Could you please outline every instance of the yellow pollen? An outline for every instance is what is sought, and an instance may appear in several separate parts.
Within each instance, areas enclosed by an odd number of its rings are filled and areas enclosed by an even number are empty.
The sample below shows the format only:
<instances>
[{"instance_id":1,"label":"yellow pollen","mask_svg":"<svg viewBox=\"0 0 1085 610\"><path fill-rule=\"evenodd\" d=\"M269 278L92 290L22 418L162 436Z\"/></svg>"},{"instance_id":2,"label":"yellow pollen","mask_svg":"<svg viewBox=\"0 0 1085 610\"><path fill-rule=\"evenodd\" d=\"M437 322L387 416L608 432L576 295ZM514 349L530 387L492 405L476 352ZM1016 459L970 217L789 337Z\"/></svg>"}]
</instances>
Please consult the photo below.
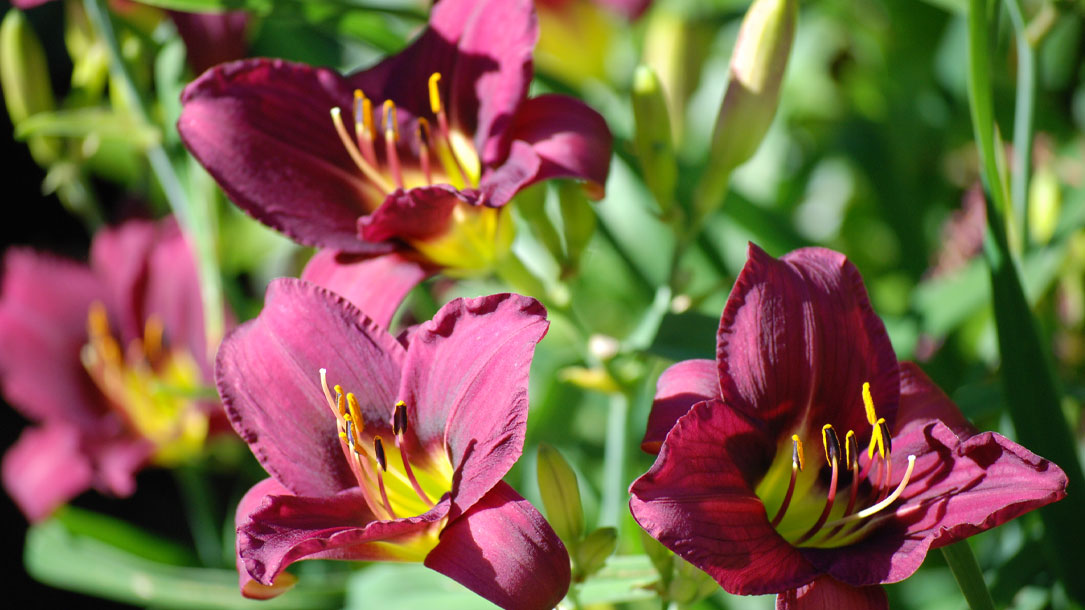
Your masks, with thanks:
<instances>
[{"instance_id":1,"label":"yellow pollen","mask_svg":"<svg viewBox=\"0 0 1085 610\"><path fill-rule=\"evenodd\" d=\"M845 448L847 468L852 469L858 467L858 449L855 431L849 430L846 435L845 442Z\"/></svg>"},{"instance_id":2,"label":"yellow pollen","mask_svg":"<svg viewBox=\"0 0 1085 610\"><path fill-rule=\"evenodd\" d=\"M441 78L440 73L436 72L429 77L428 86L431 111L436 115L440 113L442 108L438 85Z\"/></svg>"},{"instance_id":3,"label":"yellow pollen","mask_svg":"<svg viewBox=\"0 0 1085 610\"><path fill-rule=\"evenodd\" d=\"M877 417L873 401L870 390L870 382L864 382L862 388L862 397L864 404L868 423L872 426L876 425Z\"/></svg>"},{"instance_id":4,"label":"yellow pollen","mask_svg":"<svg viewBox=\"0 0 1085 610\"><path fill-rule=\"evenodd\" d=\"M385 138L395 141L399 140L397 117L395 103L391 100L385 100L383 105L384 119L384 128Z\"/></svg>"},{"instance_id":5,"label":"yellow pollen","mask_svg":"<svg viewBox=\"0 0 1085 610\"><path fill-rule=\"evenodd\" d=\"M793 448L793 463L797 463L799 470L803 472L805 465L803 450L803 443L797 434L792 434Z\"/></svg>"},{"instance_id":6,"label":"yellow pollen","mask_svg":"<svg viewBox=\"0 0 1085 610\"><path fill-rule=\"evenodd\" d=\"M357 437L362 431L364 427L364 420L361 415L359 405L356 398L353 393L348 393L346 397L350 418L354 425L356 440L360 440Z\"/></svg>"},{"instance_id":7,"label":"yellow pollen","mask_svg":"<svg viewBox=\"0 0 1085 610\"><path fill-rule=\"evenodd\" d=\"M872 435L868 449L868 458L872 460L874 453L875 447L877 447L878 455L884 459L886 455L886 440L883 435L886 428L884 418L880 418L874 423Z\"/></svg>"},{"instance_id":8,"label":"yellow pollen","mask_svg":"<svg viewBox=\"0 0 1085 610\"><path fill-rule=\"evenodd\" d=\"M110 336L110 330L107 313L103 304L99 301L94 301L91 305L88 314L88 333L92 339L97 339Z\"/></svg>"},{"instance_id":9,"label":"yellow pollen","mask_svg":"<svg viewBox=\"0 0 1085 610\"><path fill-rule=\"evenodd\" d=\"M361 90L356 89L354 92L354 120L356 133L360 135L369 135L366 130L365 113L364 109L367 101L368 101Z\"/></svg>"},{"instance_id":10,"label":"yellow pollen","mask_svg":"<svg viewBox=\"0 0 1085 610\"><path fill-rule=\"evenodd\" d=\"M155 315L150 315L145 322L144 337L144 347L145 353L149 359L153 359L161 352L163 345L164 327L160 318Z\"/></svg>"},{"instance_id":11,"label":"yellow pollen","mask_svg":"<svg viewBox=\"0 0 1085 610\"><path fill-rule=\"evenodd\" d=\"M822 439L827 463L831 463L838 460L840 451L838 438L831 424L825 424L822 429Z\"/></svg>"}]
</instances>

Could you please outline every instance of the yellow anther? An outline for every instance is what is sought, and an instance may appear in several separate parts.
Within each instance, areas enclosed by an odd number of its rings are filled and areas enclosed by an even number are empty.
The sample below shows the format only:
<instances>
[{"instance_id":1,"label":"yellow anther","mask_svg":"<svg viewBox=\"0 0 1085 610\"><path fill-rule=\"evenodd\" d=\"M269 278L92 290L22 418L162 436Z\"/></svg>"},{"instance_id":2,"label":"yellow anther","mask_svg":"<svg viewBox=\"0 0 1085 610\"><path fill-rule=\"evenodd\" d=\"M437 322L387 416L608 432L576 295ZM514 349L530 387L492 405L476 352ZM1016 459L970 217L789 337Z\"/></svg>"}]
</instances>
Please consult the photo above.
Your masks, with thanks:
<instances>
[{"instance_id":1,"label":"yellow anther","mask_svg":"<svg viewBox=\"0 0 1085 610\"><path fill-rule=\"evenodd\" d=\"M804 471L805 463L803 452L803 443L797 434L792 434L793 448L793 466L797 465L799 470Z\"/></svg>"},{"instance_id":2,"label":"yellow anther","mask_svg":"<svg viewBox=\"0 0 1085 610\"><path fill-rule=\"evenodd\" d=\"M372 101L364 96L362 99L362 118L365 132L368 136L372 137L374 133L374 123L372 107Z\"/></svg>"},{"instance_id":3,"label":"yellow anther","mask_svg":"<svg viewBox=\"0 0 1085 610\"><path fill-rule=\"evenodd\" d=\"M845 442L846 463L848 469L853 469L858 467L858 449L856 436L853 430L849 430L846 435Z\"/></svg>"},{"instance_id":4,"label":"yellow anther","mask_svg":"<svg viewBox=\"0 0 1085 610\"><path fill-rule=\"evenodd\" d=\"M831 464L839 461L840 449L839 440L831 424L825 424L822 429L822 439L826 458L826 462Z\"/></svg>"},{"instance_id":5,"label":"yellow anther","mask_svg":"<svg viewBox=\"0 0 1085 610\"><path fill-rule=\"evenodd\" d=\"M429 76L428 86L431 110L435 116L440 113L442 108L438 85L441 78L440 73L436 72Z\"/></svg>"},{"instance_id":6,"label":"yellow anther","mask_svg":"<svg viewBox=\"0 0 1085 610\"><path fill-rule=\"evenodd\" d=\"M862 389L862 397L868 422L872 427L877 423L877 417L873 400L871 395L869 382L864 382Z\"/></svg>"},{"instance_id":7,"label":"yellow anther","mask_svg":"<svg viewBox=\"0 0 1085 610\"><path fill-rule=\"evenodd\" d=\"M100 338L110 336L110 330L107 313L103 304L99 301L94 301L90 306L88 313L88 333L91 338Z\"/></svg>"},{"instance_id":8,"label":"yellow anther","mask_svg":"<svg viewBox=\"0 0 1085 610\"><path fill-rule=\"evenodd\" d=\"M336 386L337 396L337 408L339 413L344 419L349 421L350 417L351 417L347 410L346 400L343 394L339 390L338 386Z\"/></svg>"},{"instance_id":9,"label":"yellow anther","mask_svg":"<svg viewBox=\"0 0 1085 610\"><path fill-rule=\"evenodd\" d=\"M333 390L334 390L336 394L344 394L342 387L338 384L333 385Z\"/></svg>"},{"instance_id":10,"label":"yellow anther","mask_svg":"<svg viewBox=\"0 0 1085 610\"><path fill-rule=\"evenodd\" d=\"M347 393L346 398L350 416L354 424L354 430L356 438L356 441L360 439L357 435L359 435L364 427L364 420L361 415L359 405L356 398L353 393Z\"/></svg>"},{"instance_id":11,"label":"yellow anther","mask_svg":"<svg viewBox=\"0 0 1085 610\"><path fill-rule=\"evenodd\" d=\"M880 418L875 422L869 447L868 448L868 458L872 460L876 446L880 457L884 459L886 456L886 448L887 440L884 435L887 433L887 428L884 418Z\"/></svg>"},{"instance_id":12,"label":"yellow anther","mask_svg":"<svg viewBox=\"0 0 1085 610\"><path fill-rule=\"evenodd\" d=\"M152 358L159 354L163 346L164 327L160 317L156 315L152 315L147 318L145 323L143 344L145 353L148 358Z\"/></svg>"},{"instance_id":13,"label":"yellow anther","mask_svg":"<svg viewBox=\"0 0 1085 610\"><path fill-rule=\"evenodd\" d=\"M366 134L365 130L367 126L365 120L365 111L364 113L366 102L368 101L361 90L356 89L354 92L354 118L356 133Z\"/></svg>"},{"instance_id":14,"label":"yellow anther","mask_svg":"<svg viewBox=\"0 0 1085 610\"><path fill-rule=\"evenodd\" d=\"M397 119L395 103L391 100L386 100L383 105L384 123L384 128L385 138L395 141L399 140Z\"/></svg>"}]
</instances>

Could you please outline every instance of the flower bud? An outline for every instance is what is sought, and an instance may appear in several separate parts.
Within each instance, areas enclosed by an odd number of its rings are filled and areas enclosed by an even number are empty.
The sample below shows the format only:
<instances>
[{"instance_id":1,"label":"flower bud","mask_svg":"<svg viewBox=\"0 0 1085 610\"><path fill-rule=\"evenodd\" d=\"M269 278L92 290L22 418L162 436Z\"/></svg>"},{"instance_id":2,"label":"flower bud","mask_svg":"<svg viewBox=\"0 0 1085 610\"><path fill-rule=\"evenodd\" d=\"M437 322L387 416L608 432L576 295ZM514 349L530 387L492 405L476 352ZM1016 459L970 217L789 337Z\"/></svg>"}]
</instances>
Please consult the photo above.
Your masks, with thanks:
<instances>
[{"instance_id":1,"label":"flower bud","mask_svg":"<svg viewBox=\"0 0 1085 610\"><path fill-rule=\"evenodd\" d=\"M678 11L654 10L650 16L645 33L643 57L644 63L652 68L662 86L669 110L673 141L680 146L685 127L685 114L687 101L698 86L703 64L709 50L714 31L694 15L682 14Z\"/></svg>"},{"instance_id":2,"label":"flower bud","mask_svg":"<svg viewBox=\"0 0 1085 610\"><path fill-rule=\"evenodd\" d=\"M581 501L576 474L557 450L547 444L540 444L537 459L537 474L541 497L549 522L558 536L570 546L574 546L580 541L584 531L584 520Z\"/></svg>"},{"instance_id":3,"label":"flower bud","mask_svg":"<svg viewBox=\"0 0 1085 610\"><path fill-rule=\"evenodd\" d=\"M781 86L794 36L797 13L797 0L755 0L747 12L740 29L731 58L730 77L714 130L707 171L698 196L698 211L705 215L721 201L732 171L751 157L759 146L771 124L778 105Z\"/></svg>"},{"instance_id":4,"label":"flower bud","mask_svg":"<svg viewBox=\"0 0 1085 610\"><path fill-rule=\"evenodd\" d=\"M597 225L597 218L587 198L583 186L574 182L564 181L557 185L562 220L565 245L565 258L563 267L566 272L576 269L581 255L593 236Z\"/></svg>"},{"instance_id":5,"label":"flower bud","mask_svg":"<svg viewBox=\"0 0 1085 610\"><path fill-rule=\"evenodd\" d=\"M0 83L3 89L6 106L13 125L17 124L36 113L52 111L55 107L55 99L50 85L48 67L43 47L21 11L11 8L0 25ZM34 137L27 140L32 155L38 164L47 165L60 155L60 143L54 138Z\"/></svg>"},{"instance_id":6,"label":"flower bud","mask_svg":"<svg viewBox=\"0 0 1085 610\"><path fill-rule=\"evenodd\" d=\"M1028 227L1029 236L1032 243L1037 244L1047 244L1055 234L1062 202L1058 176L1050 164L1044 164L1039 167L1035 173L1029 186Z\"/></svg>"},{"instance_id":7,"label":"flower bud","mask_svg":"<svg viewBox=\"0 0 1085 610\"><path fill-rule=\"evenodd\" d=\"M573 553L576 570L576 576L580 579L586 578L603 568L607 559L614 553L617 545L617 530L612 527L603 527L593 531L576 547Z\"/></svg>"},{"instance_id":8,"label":"flower bud","mask_svg":"<svg viewBox=\"0 0 1085 610\"><path fill-rule=\"evenodd\" d=\"M547 186L543 184L535 184L518 193L516 197L516 209L531 228L532 232L555 259L561 259L563 255L563 247L561 237L546 209L547 195Z\"/></svg>"},{"instance_id":9,"label":"flower bud","mask_svg":"<svg viewBox=\"0 0 1085 610\"><path fill-rule=\"evenodd\" d=\"M632 94L632 104L635 122L634 144L646 185L653 194L661 211L665 214L673 207L677 177L677 167L671 131L671 123L664 94L656 73L649 66L641 65L635 70Z\"/></svg>"}]
</instances>

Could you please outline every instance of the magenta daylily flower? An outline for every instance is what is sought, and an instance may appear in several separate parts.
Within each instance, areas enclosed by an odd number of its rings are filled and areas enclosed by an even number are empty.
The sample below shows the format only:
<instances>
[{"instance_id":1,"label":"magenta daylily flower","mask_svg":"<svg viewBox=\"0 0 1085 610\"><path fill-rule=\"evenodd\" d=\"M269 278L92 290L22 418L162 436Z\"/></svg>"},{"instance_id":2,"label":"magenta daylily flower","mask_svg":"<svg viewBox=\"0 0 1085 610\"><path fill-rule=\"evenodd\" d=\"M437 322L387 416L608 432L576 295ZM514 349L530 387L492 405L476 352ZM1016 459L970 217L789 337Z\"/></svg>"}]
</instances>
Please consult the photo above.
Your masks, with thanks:
<instances>
[{"instance_id":1,"label":"magenta daylily flower","mask_svg":"<svg viewBox=\"0 0 1085 610\"><path fill-rule=\"evenodd\" d=\"M1057 466L993 432L977 432L949 399L912 363L898 363L883 325L872 310L859 272L843 255L819 248L801 249L776 260L751 244L749 258L724 308L718 336L717 359L679 362L661 376L643 447L659 454L653 467L631 485L633 516L651 535L714 578L727 591L737 594L777 593L777 608L886 608L888 603L880 584L903 580L920 566L928 550L952 543L1064 497L1067 478Z\"/></svg>"},{"instance_id":2,"label":"magenta daylily flower","mask_svg":"<svg viewBox=\"0 0 1085 610\"><path fill-rule=\"evenodd\" d=\"M428 27L407 49L366 70L345 77L329 70L276 60L256 59L221 65L187 86L182 98L184 107L178 126L183 141L235 203L254 217L303 244L371 257L398 251L415 262L462 273L486 271L506 253L514 232L505 204L524 186L558 176L586 180L600 196L609 166L611 136L602 118L579 100L557 94L525 98L532 73L531 55L538 33L532 3L527 0L444 0L434 6Z\"/></svg>"},{"instance_id":3,"label":"magenta daylily flower","mask_svg":"<svg viewBox=\"0 0 1085 610\"><path fill-rule=\"evenodd\" d=\"M134 491L134 473L145 464L175 465L200 452L215 413L222 414L217 402L193 398L211 377L196 267L176 222L131 221L95 235L88 266L23 249L11 249L5 254L0 309L0 385L7 400L34 423L3 457L3 485L30 521L44 519L57 507L90 487L122 497Z\"/></svg>"},{"instance_id":4,"label":"magenta daylily flower","mask_svg":"<svg viewBox=\"0 0 1085 610\"><path fill-rule=\"evenodd\" d=\"M528 405L527 380L534 347L548 329L544 308L531 298L507 294L451 301L401 343L341 296L304 280L280 279L270 285L262 313L226 338L217 361L216 378L229 418L271 477L250 490L238 508L238 561L242 593L260 599L279 594L295 579L283 570L294 561L307 558L416 561L447 575L500 606L511 608L550 608L563 598L570 581L569 554L537 510L501 479L522 453Z\"/></svg>"}]
</instances>

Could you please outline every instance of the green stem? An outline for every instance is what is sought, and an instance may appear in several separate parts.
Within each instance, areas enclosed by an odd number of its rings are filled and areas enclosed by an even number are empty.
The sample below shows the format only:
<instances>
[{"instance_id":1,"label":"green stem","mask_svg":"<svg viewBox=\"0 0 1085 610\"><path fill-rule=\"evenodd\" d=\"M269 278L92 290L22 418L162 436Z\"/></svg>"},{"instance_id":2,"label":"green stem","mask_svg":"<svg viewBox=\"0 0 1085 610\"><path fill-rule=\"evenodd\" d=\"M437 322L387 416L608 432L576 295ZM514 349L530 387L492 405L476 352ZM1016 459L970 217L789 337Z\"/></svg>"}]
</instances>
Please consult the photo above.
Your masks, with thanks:
<instances>
[{"instance_id":1,"label":"green stem","mask_svg":"<svg viewBox=\"0 0 1085 610\"><path fill-rule=\"evenodd\" d=\"M191 205L187 193L167 152L161 144L152 144L145 151L151 168L173 213L193 243L193 249L198 259L198 269L201 285L201 295L204 305L205 329L210 349L218 345L223 333L222 313L223 307L222 291L214 249L214 224L207 206L196 207ZM148 110L146 101L137 88L121 52L113 26L103 0L84 0L85 12L107 47L111 72L122 88L130 109L143 124L156 127Z\"/></svg>"},{"instance_id":2,"label":"green stem","mask_svg":"<svg viewBox=\"0 0 1085 610\"><path fill-rule=\"evenodd\" d=\"M629 397L623 393L613 393L610 397L604 454L604 477L599 525L603 527L610 526L617 527L625 504L627 484L625 480L624 467L626 456Z\"/></svg>"},{"instance_id":3,"label":"green stem","mask_svg":"<svg viewBox=\"0 0 1085 610\"><path fill-rule=\"evenodd\" d=\"M197 466L187 465L173 469L186 511L191 532L201 564L207 567L215 567L221 565L222 547L212 508L213 502L212 493L207 483L206 476Z\"/></svg>"},{"instance_id":4,"label":"green stem","mask_svg":"<svg viewBox=\"0 0 1085 610\"><path fill-rule=\"evenodd\" d=\"M1023 291L1016 262L1008 243L1003 216L1008 210L1004 183L995 158L993 108L991 97L986 0L970 0L968 17L969 33L969 98L974 130L979 147L987 196L988 225L984 251L991 279L993 305L1002 364L1001 375L1008 408L1019 440L1033 450L1059 465L1068 477L1068 489L1085 489L1085 480L1077 454L1076 442L1061 411L1059 390L1050 358L1050 351L1040 333ZM1070 597L1079 603L1085 603L1085 582L1072 569L1080 563L1080 549L1085 547L1085 528L1080 528L1080 518L1085 512L1085 495L1071 494L1062 500L1038 511L1044 523L1046 546L1055 555L1050 563L1062 581Z\"/></svg>"},{"instance_id":5,"label":"green stem","mask_svg":"<svg viewBox=\"0 0 1085 610\"><path fill-rule=\"evenodd\" d=\"M980 568L973 552L967 541L963 540L959 542L942 548L942 552L964 596L972 610L994 610L994 604L987 588Z\"/></svg>"},{"instance_id":6,"label":"green stem","mask_svg":"<svg viewBox=\"0 0 1085 610\"><path fill-rule=\"evenodd\" d=\"M1017 84L1013 141L1013 173L1011 188L1014 225L1018 234L1014 244L1018 247L1017 251L1022 251L1021 247L1028 244L1028 187L1030 178L1034 117L1034 102L1036 85L1035 70L1035 56L1029 40L1019 0L1004 0L1015 32L1017 55Z\"/></svg>"}]
</instances>

